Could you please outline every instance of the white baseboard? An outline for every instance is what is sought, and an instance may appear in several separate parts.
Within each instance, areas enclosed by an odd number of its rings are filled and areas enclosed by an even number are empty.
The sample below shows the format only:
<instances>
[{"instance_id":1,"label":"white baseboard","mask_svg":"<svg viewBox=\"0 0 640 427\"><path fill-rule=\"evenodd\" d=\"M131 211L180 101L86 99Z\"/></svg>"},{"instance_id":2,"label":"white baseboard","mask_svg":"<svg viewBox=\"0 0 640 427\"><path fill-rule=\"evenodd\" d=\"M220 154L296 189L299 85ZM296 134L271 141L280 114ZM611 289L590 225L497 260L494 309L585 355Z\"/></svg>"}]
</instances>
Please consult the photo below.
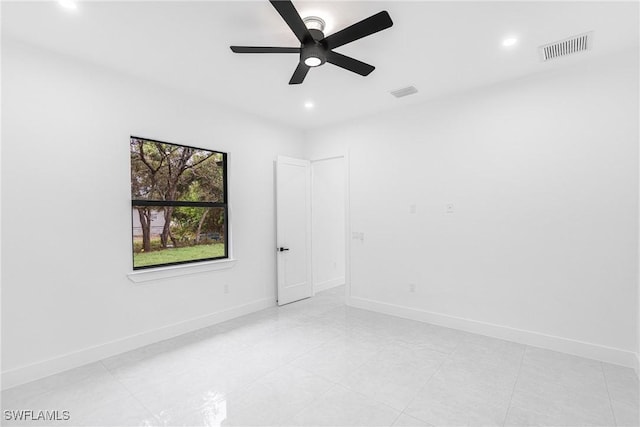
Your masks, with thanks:
<instances>
[{"instance_id":1,"label":"white baseboard","mask_svg":"<svg viewBox=\"0 0 640 427\"><path fill-rule=\"evenodd\" d=\"M343 276L344 277L340 277L333 279L328 280L320 283L314 284L314 293L316 293L322 291L339 286L340 286L345 284L345 277Z\"/></svg>"},{"instance_id":2,"label":"white baseboard","mask_svg":"<svg viewBox=\"0 0 640 427\"><path fill-rule=\"evenodd\" d=\"M71 369L147 345L174 337L270 307L275 306L275 298L265 298L245 304L232 307L224 310L170 325L146 332L90 347L43 361L1 372L1 382L3 390Z\"/></svg>"},{"instance_id":3,"label":"white baseboard","mask_svg":"<svg viewBox=\"0 0 640 427\"><path fill-rule=\"evenodd\" d=\"M640 354L636 353L635 356L636 360L635 361L635 371L636 375L640 380Z\"/></svg>"},{"instance_id":4,"label":"white baseboard","mask_svg":"<svg viewBox=\"0 0 640 427\"><path fill-rule=\"evenodd\" d=\"M392 304L351 296L347 301L348 305L359 308L451 328L519 343L566 353L582 357L593 359L637 369L638 359L634 352L566 338L479 321Z\"/></svg>"}]
</instances>

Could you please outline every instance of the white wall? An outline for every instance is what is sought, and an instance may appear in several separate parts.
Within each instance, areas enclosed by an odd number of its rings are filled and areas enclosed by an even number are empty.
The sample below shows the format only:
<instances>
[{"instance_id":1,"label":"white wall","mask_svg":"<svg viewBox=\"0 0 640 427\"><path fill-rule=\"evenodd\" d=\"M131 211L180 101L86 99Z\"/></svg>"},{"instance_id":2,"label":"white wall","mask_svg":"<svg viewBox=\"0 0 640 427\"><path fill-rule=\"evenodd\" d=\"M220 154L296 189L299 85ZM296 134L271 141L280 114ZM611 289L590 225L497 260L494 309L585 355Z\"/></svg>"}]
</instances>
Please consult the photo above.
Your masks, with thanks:
<instances>
[{"instance_id":1,"label":"white wall","mask_svg":"<svg viewBox=\"0 0 640 427\"><path fill-rule=\"evenodd\" d=\"M425 104L308 133L308 153L350 152L350 232L364 232L364 241L351 240L351 304L532 344L625 364L631 366L637 349L638 272L638 53L633 51L576 67L538 74ZM454 204L454 213L446 213L446 204ZM411 294L409 283L416 284L416 292ZM410 214L411 205L415 204L418 212Z\"/></svg>"},{"instance_id":2,"label":"white wall","mask_svg":"<svg viewBox=\"0 0 640 427\"><path fill-rule=\"evenodd\" d=\"M175 92L4 39L2 49L2 268L2 366L4 387L61 370L268 305L275 303L275 255L273 162L277 154L301 156L300 133L226 107L183 96ZM132 269L129 149L129 135L133 135L230 152L229 179L234 251L238 261L233 269L185 276L138 285L126 277ZM224 285L229 285L230 294L223 294ZM221 83L212 76L211 85Z\"/></svg>"},{"instance_id":3,"label":"white wall","mask_svg":"<svg viewBox=\"0 0 640 427\"><path fill-rule=\"evenodd\" d=\"M312 185L312 275L315 292L341 285L345 283L345 161L343 157L311 161Z\"/></svg>"},{"instance_id":4,"label":"white wall","mask_svg":"<svg viewBox=\"0 0 640 427\"><path fill-rule=\"evenodd\" d=\"M606 62L534 76L385 115L380 115L307 134L308 147L300 147L301 134L246 114L6 40L2 47L2 350L3 388L274 303L275 273L272 160L278 154L318 159L349 151L351 231L365 232L364 242L351 241L352 304L561 349L627 364L628 356L638 350L638 72L637 55L607 58ZM129 160L128 139L131 134L230 152L230 181L236 266L229 270L192 275L137 285L126 279L131 270ZM445 214L447 203L454 204L454 214ZM55 225L39 229L43 218ZM408 293L409 283L416 283L416 293ZM409 214L410 204L417 205L417 214Z\"/></svg>"}]
</instances>

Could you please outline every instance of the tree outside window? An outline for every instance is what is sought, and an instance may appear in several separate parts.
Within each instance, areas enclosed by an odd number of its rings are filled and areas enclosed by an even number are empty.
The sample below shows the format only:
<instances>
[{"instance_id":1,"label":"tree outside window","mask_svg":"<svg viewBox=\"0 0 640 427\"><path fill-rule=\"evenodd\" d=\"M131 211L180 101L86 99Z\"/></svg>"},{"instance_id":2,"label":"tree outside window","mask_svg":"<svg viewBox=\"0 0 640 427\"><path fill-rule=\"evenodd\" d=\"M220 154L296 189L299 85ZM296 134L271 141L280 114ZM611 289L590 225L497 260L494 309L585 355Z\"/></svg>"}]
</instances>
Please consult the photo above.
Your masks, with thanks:
<instances>
[{"instance_id":1,"label":"tree outside window","mask_svg":"<svg viewBox=\"0 0 640 427\"><path fill-rule=\"evenodd\" d=\"M228 218L226 182L226 153L135 137L130 138L131 174L133 268L138 269L224 258L228 257L227 227Z\"/></svg>"}]
</instances>

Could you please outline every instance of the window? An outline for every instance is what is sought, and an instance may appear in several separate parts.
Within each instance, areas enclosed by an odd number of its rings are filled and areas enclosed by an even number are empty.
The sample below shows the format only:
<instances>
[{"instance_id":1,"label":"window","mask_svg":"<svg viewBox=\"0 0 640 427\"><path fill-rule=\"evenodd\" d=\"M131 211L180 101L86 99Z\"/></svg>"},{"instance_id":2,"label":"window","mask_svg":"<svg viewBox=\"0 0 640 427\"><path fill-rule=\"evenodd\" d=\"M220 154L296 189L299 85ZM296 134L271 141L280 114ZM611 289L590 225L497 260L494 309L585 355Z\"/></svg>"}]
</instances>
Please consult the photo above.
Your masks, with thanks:
<instances>
[{"instance_id":1,"label":"window","mask_svg":"<svg viewBox=\"0 0 640 427\"><path fill-rule=\"evenodd\" d=\"M132 210L132 231L133 269L140 269L218 259L228 258L227 159L226 153L146 139L131 136L130 141Z\"/></svg>"}]
</instances>

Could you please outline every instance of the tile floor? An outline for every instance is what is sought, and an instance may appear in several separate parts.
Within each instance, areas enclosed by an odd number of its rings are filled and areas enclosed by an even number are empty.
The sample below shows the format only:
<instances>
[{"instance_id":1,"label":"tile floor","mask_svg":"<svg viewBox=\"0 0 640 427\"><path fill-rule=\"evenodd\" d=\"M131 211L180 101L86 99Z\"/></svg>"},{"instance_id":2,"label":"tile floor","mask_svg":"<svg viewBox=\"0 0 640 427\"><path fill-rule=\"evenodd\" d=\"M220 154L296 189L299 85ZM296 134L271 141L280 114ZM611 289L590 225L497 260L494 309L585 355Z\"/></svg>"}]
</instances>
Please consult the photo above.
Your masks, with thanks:
<instances>
[{"instance_id":1,"label":"tile floor","mask_svg":"<svg viewBox=\"0 0 640 427\"><path fill-rule=\"evenodd\" d=\"M2 409L70 410L71 420L53 425L86 426L312 426L638 426L638 381L633 370L587 359L352 308L345 307L342 287L320 293L314 298L278 308L272 308L2 392ZM2 425L51 425L43 422L6 423Z\"/></svg>"}]
</instances>

